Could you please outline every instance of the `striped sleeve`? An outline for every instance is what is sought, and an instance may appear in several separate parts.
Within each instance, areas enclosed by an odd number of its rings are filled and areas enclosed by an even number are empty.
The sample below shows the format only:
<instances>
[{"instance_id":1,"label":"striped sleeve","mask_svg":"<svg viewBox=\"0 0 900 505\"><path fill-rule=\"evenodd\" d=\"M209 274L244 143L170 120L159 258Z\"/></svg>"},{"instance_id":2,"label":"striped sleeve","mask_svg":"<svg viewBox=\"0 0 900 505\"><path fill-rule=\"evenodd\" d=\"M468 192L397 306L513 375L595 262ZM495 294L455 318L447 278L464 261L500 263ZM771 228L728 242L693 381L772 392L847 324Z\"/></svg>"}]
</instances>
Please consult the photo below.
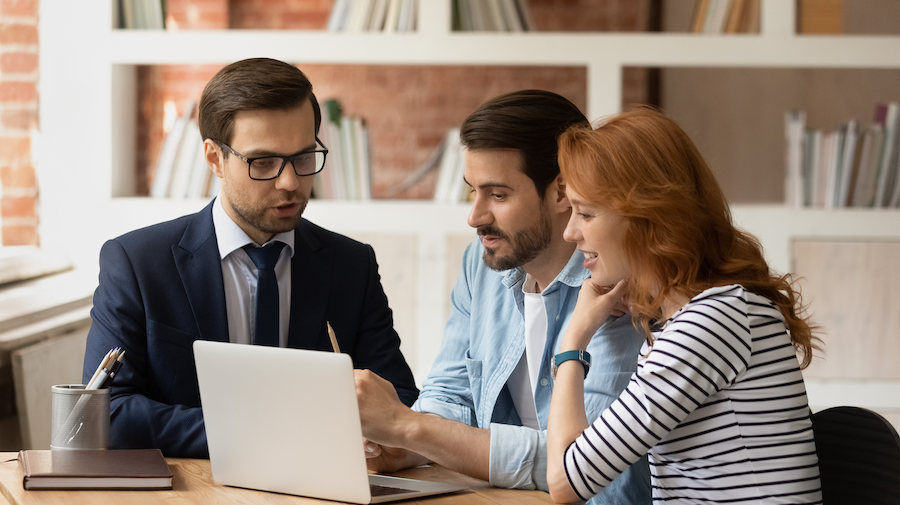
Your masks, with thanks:
<instances>
[{"instance_id":1,"label":"striped sleeve","mask_svg":"<svg viewBox=\"0 0 900 505\"><path fill-rule=\"evenodd\" d=\"M751 353L751 337L744 291L738 286L734 289L694 298L677 313L658 336L649 354L643 359L625 391L566 451L564 465L572 487L581 498L586 499L600 491L675 428L710 396L732 384L738 376L746 370ZM701 432L689 436L709 436Z\"/></svg>"}]
</instances>

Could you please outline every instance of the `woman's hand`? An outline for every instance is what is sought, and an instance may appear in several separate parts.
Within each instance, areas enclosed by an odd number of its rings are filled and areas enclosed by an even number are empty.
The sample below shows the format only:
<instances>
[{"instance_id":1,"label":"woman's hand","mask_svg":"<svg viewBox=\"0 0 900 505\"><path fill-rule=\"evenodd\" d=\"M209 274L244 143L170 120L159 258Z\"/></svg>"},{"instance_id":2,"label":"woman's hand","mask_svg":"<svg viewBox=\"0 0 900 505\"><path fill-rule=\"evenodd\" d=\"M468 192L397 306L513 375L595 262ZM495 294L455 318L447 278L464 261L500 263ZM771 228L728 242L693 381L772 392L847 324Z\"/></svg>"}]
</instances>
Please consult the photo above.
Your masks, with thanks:
<instances>
[{"instance_id":1,"label":"woman's hand","mask_svg":"<svg viewBox=\"0 0 900 505\"><path fill-rule=\"evenodd\" d=\"M625 301L627 280L621 280L614 286L598 286L589 278L583 282L573 314L561 345L560 351L586 349L590 340L602 324L612 315L619 316L629 312Z\"/></svg>"}]
</instances>

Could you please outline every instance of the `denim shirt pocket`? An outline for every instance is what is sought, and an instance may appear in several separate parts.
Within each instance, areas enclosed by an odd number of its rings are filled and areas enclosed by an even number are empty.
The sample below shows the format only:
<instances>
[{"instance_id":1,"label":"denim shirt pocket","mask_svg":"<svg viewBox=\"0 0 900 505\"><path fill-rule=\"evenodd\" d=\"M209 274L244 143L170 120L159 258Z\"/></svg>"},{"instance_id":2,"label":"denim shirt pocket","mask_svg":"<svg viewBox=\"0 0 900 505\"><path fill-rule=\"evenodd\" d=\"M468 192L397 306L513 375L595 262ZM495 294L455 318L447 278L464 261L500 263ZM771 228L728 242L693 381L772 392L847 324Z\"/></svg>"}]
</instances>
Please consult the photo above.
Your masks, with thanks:
<instances>
[{"instance_id":1,"label":"denim shirt pocket","mask_svg":"<svg viewBox=\"0 0 900 505\"><path fill-rule=\"evenodd\" d=\"M476 411L476 416L480 418L480 414L482 389L483 360L472 358L468 348L465 354L465 363L470 385L470 389L474 406Z\"/></svg>"}]
</instances>

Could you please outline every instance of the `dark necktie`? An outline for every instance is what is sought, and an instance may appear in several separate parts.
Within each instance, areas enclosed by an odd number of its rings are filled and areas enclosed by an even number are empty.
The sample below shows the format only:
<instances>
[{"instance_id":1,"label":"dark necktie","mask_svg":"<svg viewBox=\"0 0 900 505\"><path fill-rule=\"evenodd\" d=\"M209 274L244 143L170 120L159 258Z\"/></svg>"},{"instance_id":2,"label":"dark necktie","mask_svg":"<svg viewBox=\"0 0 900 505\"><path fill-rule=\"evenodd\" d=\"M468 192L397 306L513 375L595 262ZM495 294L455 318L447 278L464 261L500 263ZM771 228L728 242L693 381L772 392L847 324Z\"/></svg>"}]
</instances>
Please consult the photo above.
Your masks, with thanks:
<instances>
[{"instance_id":1,"label":"dark necktie","mask_svg":"<svg viewBox=\"0 0 900 505\"><path fill-rule=\"evenodd\" d=\"M252 243L243 247L257 268L258 272L255 323L253 341L255 345L279 346L279 297L277 279L274 269L282 249L286 245L282 242L273 242L261 248L257 248Z\"/></svg>"}]
</instances>

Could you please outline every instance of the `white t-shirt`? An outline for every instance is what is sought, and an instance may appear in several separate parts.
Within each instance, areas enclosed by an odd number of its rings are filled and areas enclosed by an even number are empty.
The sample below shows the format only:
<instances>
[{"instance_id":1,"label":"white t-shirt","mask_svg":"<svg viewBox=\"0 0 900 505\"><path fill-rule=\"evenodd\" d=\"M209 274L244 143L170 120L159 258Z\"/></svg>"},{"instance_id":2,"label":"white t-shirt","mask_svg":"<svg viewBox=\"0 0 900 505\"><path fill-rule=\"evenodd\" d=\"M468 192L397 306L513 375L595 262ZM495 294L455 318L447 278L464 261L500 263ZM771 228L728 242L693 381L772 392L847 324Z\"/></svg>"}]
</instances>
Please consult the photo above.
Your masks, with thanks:
<instances>
[{"instance_id":1,"label":"white t-shirt","mask_svg":"<svg viewBox=\"0 0 900 505\"><path fill-rule=\"evenodd\" d=\"M510 377L507 384L515 406L523 426L535 429L541 429L538 421L534 396L540 371L542 357L547 336L547 317L546 310L541 293L537 291L537 285L531 276L527 274L523 285L524 301L525 335L525 352Z\"/></svg>"}]
</instances>

